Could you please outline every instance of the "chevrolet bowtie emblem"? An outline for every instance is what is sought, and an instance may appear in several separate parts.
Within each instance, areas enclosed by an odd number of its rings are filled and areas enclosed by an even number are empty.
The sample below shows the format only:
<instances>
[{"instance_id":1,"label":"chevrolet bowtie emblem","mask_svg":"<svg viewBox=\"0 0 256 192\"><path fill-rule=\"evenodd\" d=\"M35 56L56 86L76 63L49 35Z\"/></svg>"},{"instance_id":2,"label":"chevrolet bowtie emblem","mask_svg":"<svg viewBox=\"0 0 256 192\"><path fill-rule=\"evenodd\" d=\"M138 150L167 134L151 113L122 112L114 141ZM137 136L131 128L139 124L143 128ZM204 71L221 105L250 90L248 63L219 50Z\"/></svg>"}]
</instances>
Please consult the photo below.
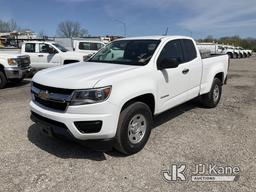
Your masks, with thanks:
<instances>
[{"instance_id":1,"label":"chevrolet bowtie emblem","mask_svg":"<svg viewBox=\"0 0 256 192\"><path fill-rule=\"evenodd\" d=\"M49 93L46 89L46 91L42 90L44 91L40 91L38 95L38 97L44 100L50 99L49 98Z\"/></svg>"}]
</instances>

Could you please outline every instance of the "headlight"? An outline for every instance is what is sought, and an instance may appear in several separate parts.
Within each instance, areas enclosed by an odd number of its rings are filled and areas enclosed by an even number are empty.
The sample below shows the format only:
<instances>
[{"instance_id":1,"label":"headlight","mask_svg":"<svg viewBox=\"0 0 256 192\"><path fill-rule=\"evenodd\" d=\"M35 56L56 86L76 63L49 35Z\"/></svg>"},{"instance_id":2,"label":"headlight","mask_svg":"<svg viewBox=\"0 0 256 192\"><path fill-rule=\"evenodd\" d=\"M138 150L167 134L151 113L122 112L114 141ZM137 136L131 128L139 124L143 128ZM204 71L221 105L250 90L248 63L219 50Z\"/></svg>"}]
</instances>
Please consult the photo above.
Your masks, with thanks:
<instances>
[{"instance_id":1,"label":"headlight","mask_svg":"<svg viewBox=\"0 0 256 192\"><path fill-rule=\"evenodd\" d=\"M8 64L11 65L17 65L18 64L17 59L11 58L8 59Z\"/></svg>"},{"instance_id":2,"label":"headlight","mask_svg":"<svg viewBox=\"0 0 256 192\"><path fill-rule=\"evenodd\" d=\"M111 91L111 86L106 86L108 87L99 88L84 90L76 90L73 95L70 105L80 105L91 104L105 101L109 96Z\"/></svg>"}]
</instances>

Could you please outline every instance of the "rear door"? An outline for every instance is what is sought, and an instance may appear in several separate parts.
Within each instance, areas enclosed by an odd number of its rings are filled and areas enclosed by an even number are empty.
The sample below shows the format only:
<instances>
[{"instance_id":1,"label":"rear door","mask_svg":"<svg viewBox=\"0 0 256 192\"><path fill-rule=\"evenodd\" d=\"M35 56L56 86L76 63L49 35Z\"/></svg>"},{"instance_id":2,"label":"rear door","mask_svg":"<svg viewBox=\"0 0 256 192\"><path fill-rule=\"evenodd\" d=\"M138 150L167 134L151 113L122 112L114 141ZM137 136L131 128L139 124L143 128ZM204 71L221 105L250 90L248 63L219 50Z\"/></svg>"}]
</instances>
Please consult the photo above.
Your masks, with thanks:
<instances>
[{"instance_id":1,"label":"rear door","mask_svg":"<svg viewBox=\"0 0 256 192\"><path fill-rule=\"evenodd\" d=\"M179 62L179 67L160 70L158 70L159 80L158 84L159 88L160 105L163 111L164 110L179 104L187 100L187 91L191 88L190 77L190 62L186 62L182 48L182 40L171 40L165 45L160 54L156 63L160 63L162 59L163 60L168 59L166 60L175 59Z\"/></svg>"},{"instance_id":2,"label":"rear door","mask_svg":"<svg viewBox=\"0 0 256 192\"><path fill-rule=\"evenodd\" d=\"M30 56L31 66L33 69L37 69L38 67L38 60L37 45L36 43L25 43L24 45L24 49L23 47L25 54L26 54Z\"/></svg>"}]
</instances>

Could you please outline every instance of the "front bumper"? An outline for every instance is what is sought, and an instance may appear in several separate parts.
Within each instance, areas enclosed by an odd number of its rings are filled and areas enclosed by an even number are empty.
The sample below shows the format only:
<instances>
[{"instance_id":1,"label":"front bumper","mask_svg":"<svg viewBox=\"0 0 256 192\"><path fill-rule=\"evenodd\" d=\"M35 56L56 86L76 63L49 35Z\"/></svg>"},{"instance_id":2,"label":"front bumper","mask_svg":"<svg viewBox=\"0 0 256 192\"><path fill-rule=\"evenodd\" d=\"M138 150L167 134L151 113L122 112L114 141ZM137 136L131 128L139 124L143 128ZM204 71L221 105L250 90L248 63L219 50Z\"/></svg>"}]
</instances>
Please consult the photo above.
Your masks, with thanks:
<instances>
[{"instance_id":1,"label":"front bumper","mask_svg":"<svg viewBox=\"0 0 256 192\"><path fill-rule=\"evenodd\" d=\"M119 116L119 112L118 107L111 103L106 101L101 103L94 104L81 106L69 106L66 112L61 112L55 111L48 109L33 101L30 101L30 107L33 115L33 113L42 117L40 121L36 120L34 121L38 123L46 120L47 125L50 126L56 127L54 122L57 122L57 125L62 125L68 130L64 131L69 135L76 140L100 140L111 139L115 137L118 121ZM95 133L83 133L79 131L74 122L82 122L97 121L101 121L102 125L100 131ZM56 126L60 128L62 126Z\"/></svg>"},{"instance_id":2,"label":"front bumper","mask_svg":"<svg viewBox=\"0 0 256 192\"><path fill-rule=\"evenodd\" d=\"M27 76L30 72L31 71L31 67L22 68L16 67L6 67L5 70L5 72L7 79L21 79Z\"/></svg>"}]
</instances>

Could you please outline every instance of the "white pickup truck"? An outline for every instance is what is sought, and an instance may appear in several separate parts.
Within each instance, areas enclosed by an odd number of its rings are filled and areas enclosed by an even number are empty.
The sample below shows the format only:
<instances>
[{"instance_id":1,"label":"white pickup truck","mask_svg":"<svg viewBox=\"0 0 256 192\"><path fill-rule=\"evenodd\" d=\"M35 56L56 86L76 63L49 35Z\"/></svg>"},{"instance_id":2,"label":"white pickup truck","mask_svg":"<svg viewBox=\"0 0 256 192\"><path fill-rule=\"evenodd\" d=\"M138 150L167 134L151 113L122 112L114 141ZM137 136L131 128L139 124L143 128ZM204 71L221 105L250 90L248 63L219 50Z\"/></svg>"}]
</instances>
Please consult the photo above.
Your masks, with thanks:
<instances>
[{"instance_id":1,"label":"white pickup truck","mask_svg":"<svg viewBox=\"0 0 256 192\"><path fill-rule=\"evenodd\" d=\"M19 54L15 53L8 53L4 51L0 53L0 89L4 88L8 82L8 81L15 82L19 82L23 80L29 73L31 69L30 64L30 59L28 55Z\"/></svg>"},{"instance_id":2,"label":"white pickup truck","mask_svg":"<svg viewBox=\"0 0 256 192\"><path fill-rule=\"evenodd\" d=\"M73 138L79 141L84 140L112 140L114 148L125 154L132 154L141 150L149 138L154 116L194 98L200 97L201 101L206 107L213 108L219 103L222 91L222 86L226 81L229 63L228 55L216 56L202 59L193 39L182 36L151 36L147 37L126 38L112 42L98 52L85 63L79 63L61 67L48 69L39 72L33 77L31 90L32 94L31 109L31 118L34 122L45 124L43 131L51 135L60 135Z\"/></svg>"},{"instance_id":3,"label":"white pickup truck","mask_svg":"<svg viewBox=\"0 0 256 192\"><path fill-rule=\"evenodd\" d=\"M78 40L74 40L73 45L74 43L73 47L74 46L73 50L77 52L83 53L88 56L90 56L94 54L103 47L105 46L105 43L104 43L100 41L92 41Z\"/></svg>"},{"instance_id":4,"label":"white pickup truck","mask_svg":"<svg viewBox=\"0 0 256 192\"><path fill-rule=\"evenodd\" d=\"M29 55L31 60L31 66L33 70L38 70L47 68L52 67L59 66L76 62L85 61L87 58L86 54L72 51L68 51L66 48L59 44L55 42L51 41L29 41L23 43L21 49L21 53Z\"/></svg>"}]
</instances>

